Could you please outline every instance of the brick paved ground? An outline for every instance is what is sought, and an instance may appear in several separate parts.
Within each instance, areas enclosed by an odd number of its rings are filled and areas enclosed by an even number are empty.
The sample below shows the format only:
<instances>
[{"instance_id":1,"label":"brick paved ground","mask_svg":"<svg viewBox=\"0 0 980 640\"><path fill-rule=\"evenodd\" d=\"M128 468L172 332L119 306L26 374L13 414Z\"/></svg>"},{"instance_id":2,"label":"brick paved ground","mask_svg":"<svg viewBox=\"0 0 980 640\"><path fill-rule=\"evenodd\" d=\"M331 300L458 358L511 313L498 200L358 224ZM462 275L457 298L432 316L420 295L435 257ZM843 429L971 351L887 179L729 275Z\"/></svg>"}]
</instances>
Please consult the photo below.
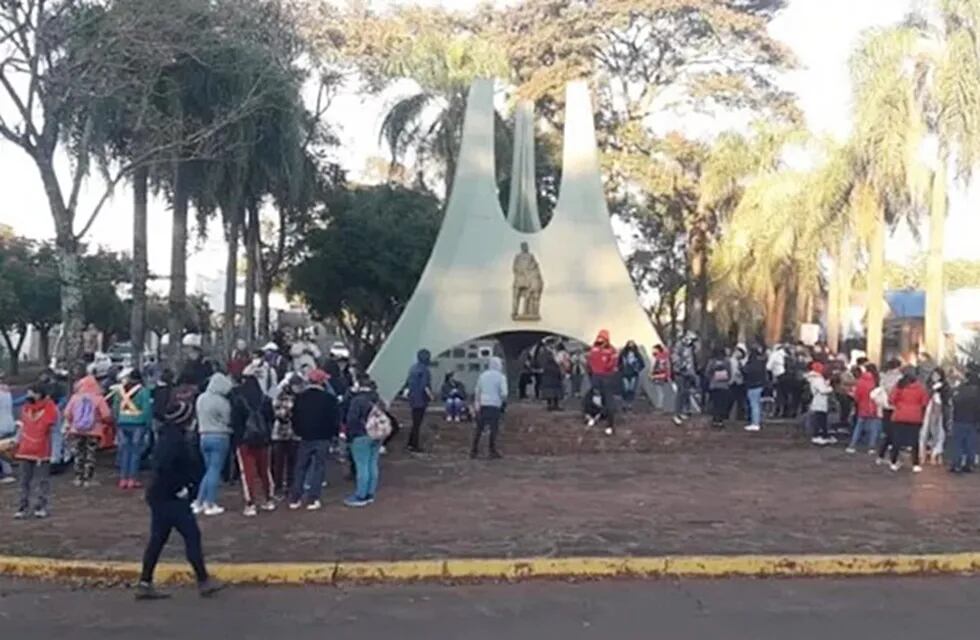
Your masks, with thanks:
<instances>
[{"instance_id":1,"label":"brick paved ground","mask_svg":"<svg viewBox=\"0 0 980 640\"><path fill-rule=\"evenodd\" d=\"M955 477L936 467L914 477L907 468L897 475L874 465L866 454L847 456L841 448L816 449L807 444L792 425L779 425L754 435L733 429L719 434L699 424L678 428L657 415L631 415L613 439L585 429L576 415L551 416L536 408L517 407L507 419L503 461L470 461L465 455L469 426L431 422L425 434L432 453L414 458L395 452L383 461L381 490L377 504L354 512L339 504L348 489L337 463L331 467L326 509L318 513L280 511L249 520L240 515L238 491L226 487L222 499L230 513L202 521L209 558L226 561L302 561L486 556L809 552L924 552L980 549L980 476ZM55 480L53 517L48 520L0 523L0 553L133 560L141 554L148 514L139 494L122 494L108 485L110 469L99 471L106 485L85 491L71 487L66 476ZM0 492L5 519L11 513L17 489L5 485ZM168 555L179 559L182 545L172 543Z\"/></svg>"}]
</instances>

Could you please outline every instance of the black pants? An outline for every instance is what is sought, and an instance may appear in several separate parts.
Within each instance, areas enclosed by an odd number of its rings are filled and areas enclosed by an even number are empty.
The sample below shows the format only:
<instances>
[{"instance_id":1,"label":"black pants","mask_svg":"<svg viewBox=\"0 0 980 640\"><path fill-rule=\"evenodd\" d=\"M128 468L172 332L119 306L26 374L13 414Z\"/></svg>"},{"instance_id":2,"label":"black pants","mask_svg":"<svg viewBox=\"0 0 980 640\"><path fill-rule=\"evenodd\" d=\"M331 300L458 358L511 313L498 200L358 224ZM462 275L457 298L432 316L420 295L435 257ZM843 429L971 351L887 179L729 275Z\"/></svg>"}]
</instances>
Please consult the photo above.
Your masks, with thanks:
<instances>
[{"instance_id":1,"label":"black pants","mask_svg":"<svg viewBox=\"0 0 980 640\"><path fill-rule=\"evenodd\" d=\"M390 435L382 442L383 446L387 447L390 443L397 435L401 429L399 421L389 412L384 412L391 422L392 428Z\"/></svg>"},{"instance_id":2,"label":"black pants","mask_svg":"<svg viewBox=\"0 0 980 640\"><path fill-rule=\"evenodd\" d=\"M825 438L829 437L828 417L828 413L824 411L813 411L811 414L814 437L818 437Z\"/></svg>"},{"instance_id":3,"label":"black pants","mask_svg":"<svg viewBox=\"0 0 980 640\"><path fill-rule=\"evenodd\" d=\"M615 389L618 378L615 374L610 375L592 375L592 386L598 390L602 399L602 412L607 421L609 428L614 428L615 424Z\"/></svg>"},{"instance_id":4,"label":"black pants","mask_svg":"<svg viewBox=\"0 0 980 640\"><path fill-rule=\"evenodd\" d=\"M420 434L421 428L426 412L426 407L411 409L412 424L407 447L410 449L417 450L421 448L420 443Z\"/></svg>"},{"instance_id":5,"label":"black pants","mask_svg":"<svg viewBox=\"0 0 980 640\"><path fill-rule=\"evenodd\" d=\"M884 458L889 447L891 447L890 459L893 464L897 463L901 448L911 447L913 465L920 465L918 441L918 435L921 425L912 424L896 423L889 421L885 430L885 438L879 450L879 458Z\"/></svg>"},{"instance_id":6,"label":"black pants","mask_svg":"<svg viewBox=\"0 0 980 640\"><path fill-rule=\"evenodd\" d=\"M488 406L481 407L477 416L474 437L471 452L474 455L478 454L480 441L484 430L489 429L489 446L492 453L498 452L496 445L502 411L501 407L493 407Z\"/></svg>"},{"instance_id":7,"label":"black pants","mask_svg":"<svg viewBox=\"0 0 980 640\"><path fill-rule=\"evenodd\" d=\"M734 384L731 388L731 394L730 403L734 405L735 415L735 419L740 421L745 419L748 415L746 389L744 384Z\"/></svg>"},{"instance_id":8,"label":"black pants","mask_svg":"<svg viewBox=\"0 0 980 640\"><path fill-rule=\"evenodd\" d=\"M792 374L784 374L777 379L778 411L778 415L785 418L792 418L796 417L799 407L799 397L797 381Z\"/></svg>"},{"instance_id":9,"label":"black pants","mask_svg":"<svg viewBox=\"0 0 980 640\"><path fill-rule=\"evenodd\" d=\"M204 562L200 531L195 518L191 511L189 502L185 500L172 500L170 501L150 504L151 518L150 538L144 553L140 581L147 583L152 583L155 569L163 549L169 538L175 528L184 540L186 556L194 571L198 583L206 581L208 577Z\"/></svg>"},{"instance_id":10,"label":"black pants","mask_svg":"<svg viewBox=\"0 0 980 640\"><path fill-rule=\"evenodd\" d=\"M731 406L731 393L729 389L714 389L710 390L711 411L713 420L713 424L717 427L722 427L730 412Z\"/></svg>"}]
</instances>

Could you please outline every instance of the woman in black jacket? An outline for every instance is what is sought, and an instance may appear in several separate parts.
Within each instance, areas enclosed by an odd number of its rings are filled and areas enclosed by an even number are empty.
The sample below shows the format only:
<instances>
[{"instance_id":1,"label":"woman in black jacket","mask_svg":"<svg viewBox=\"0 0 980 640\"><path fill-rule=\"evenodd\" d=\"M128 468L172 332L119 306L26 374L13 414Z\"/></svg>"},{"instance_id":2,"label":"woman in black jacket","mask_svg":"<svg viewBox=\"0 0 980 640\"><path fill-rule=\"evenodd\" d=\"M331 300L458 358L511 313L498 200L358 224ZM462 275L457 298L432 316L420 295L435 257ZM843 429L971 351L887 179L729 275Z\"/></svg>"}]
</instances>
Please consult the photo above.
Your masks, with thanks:
<instances>
[{"instance_id":1,"label":"woman in black jacket","mask_svg":"<svg viewBox=\"0 0 980 640\"><path fill-rule=\"evenodd\" d=\"M270 451L272 426L275 417L271 402L263 392L255 374L255 370L251 365L243 372L243 381L232 399L232 417L231 422L237 459L241 474L245 504L243 514L248 517L256 516L259 508L265 511L273 511L276 507L270 482Z\"/></svg>"}]
</instances>

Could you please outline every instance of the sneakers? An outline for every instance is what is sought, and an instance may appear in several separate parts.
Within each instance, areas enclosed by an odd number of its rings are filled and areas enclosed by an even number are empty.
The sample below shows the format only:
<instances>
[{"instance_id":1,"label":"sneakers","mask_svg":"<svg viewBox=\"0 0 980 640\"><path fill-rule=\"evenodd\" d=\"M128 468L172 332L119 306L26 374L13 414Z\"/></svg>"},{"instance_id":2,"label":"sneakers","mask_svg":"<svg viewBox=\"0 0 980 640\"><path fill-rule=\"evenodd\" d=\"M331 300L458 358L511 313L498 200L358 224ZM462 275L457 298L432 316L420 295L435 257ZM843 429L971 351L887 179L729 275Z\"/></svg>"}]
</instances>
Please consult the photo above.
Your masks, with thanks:
<instances>
[{"instance_id":1,"label":"sneakers","mask_svg":"<svg viewBox=\"0 0 980 640\"><path fill-rule=\"evenodd\" d=\"M14 515L14 519L20 520L25 519L27 518L28 514L26 510L18 510Z\"/></svg>"},{"instance_id":2,"label":"sneakers","mask_svg":"<svg viewBox=\"0 0 980 640\"><path fill-rule=\"evenodd\" d=\"M254 517L258 515L258 511L255 505L249 505L244 508L243 513L244 517Z\"/></svg>"},{"instance_id":3,"label":"sneakers","mask_svg":"<svg viewBox=\"0 0 980 640\"><path fill-rule=\"evenodd\" d=\"M18 480L12 475L7 475L0 478L0 485L13 484Z\"/></svg>"},{"instance_id":4,"label":"sneakers","mask_svg":"<svg viewBox=\"0 0 980 640\"><path fill-rule=\"evenodd\" d=\"M129 484L128 480L124 479L119 479L117 483L117 488L124 490L129 488Z\"/></svg>"},{"instance_id":5,"label":"sneakers","mask_svg":"<svg viewBox=\"0 0 980 640\"><path fill-rule=\"evenodd\" d=\"M751 424L744 427L744 430L748 432L758 432L761 430L761 426L756 424Z\"/></svg>"},{"instance_id":6,"label":"sneakers","mask_svg":"<svg viewBox=\"0 0 980 640\"><path fill-rule=\"evenodd\" d=\"M288 506L289 510L297 510L301 508L302 504L299 500L295 502L290 502Z\"/></svg>"},{"instance_id":7,"label":"sneakers","mask_svg":"<svg viewBox=\"0 0 980 640\"><path fill-rule=\"evenodd\" d=\"M385 445L381 445L379 448L379 455L386 455L388 451Z\"/></svg>"},{"instance_id":8,"label":"sneakers","mask_svg":"<svg viewBox=\"0 0 980 640\"><path fill-rule=\"evenodd\" d=\"M922 466L917 464L912 467L912 472L915 473L921 473L923 469L922 470Z\"/></svg>"},{"instance_id":9,"label":"sneakers","mask_svg":"<svg viewBox=\"0 0 980 640\"><path fill-rule=\"evenodd\" d=\"M612 427L607 427L604 432L606 436L611 436L615 433Z\"/></svg>"},{"instance_id":10,"label":"sneakers","mask_svg":"<svg viewBox=\"0 0 980 640\"><path fill-rule=\"evenodd\" d=\"M204 505L202 512L205 516L215 516L223 514L226 510L224 508L218 505L214 504Z\"/></svg>"},{"instance_id":11,"label":"sneakers","mask_svg":"<svg viewBox=\"0 0 980 640\"><path fill-rule=\"evenodd\" d=\"M158 591L152 583L141 582L136 586L135 599L139 601L159 600L171 598L169 593Z\"/></svg>"},{"instance_id":12,"label":"sneakers","mask_svg":"<svg viewBox=\"0 0 980 640\"><path fill-rule=\"evenodd\" d=\"M811 438L811 443L815 445L822 446L828 443L827 442L823 437L817 436L815 436Z\"/></svg>"},{"instance_id":13,"label":"sneakers","mask_svg":"<svg viewBox=\"0 0 980 640\"><path fill-rule=\"evenodd\" d=\"M875 465L878 466L885 464L885 459L882 457L877 457L875 460Z\"/></svg>"},{"instance_id":14,"label":"sneakers","mask_svg":"<svg viewBox=\"0 0 980 640\"><path fill-rule=\"evenodd\" d=\"M34 512L34 517L38 519L44 519L49 516L49 512L44 508L37 508Z\"/></svg>"},{"instance_id":15,"label":"sneakers","mask_svg":"<svg viewBox=\"0 0 980 640\"><path fill-rule=\"evenodd\" d=\"M320 500L316 500L306 506L306 511L316 511L322 509L322 503Z\"/></svg>"},{"instance_id":16,"label":"sneakers","mask_svg":"<svg viewBox=\"0 0 980 640\"><path fill-rule=\"evenodd\" d=\"M260 509L267 512L271 512L276 510L277 506L275 502L270 500L261 505Z\"/></svg>"},{"instance_id":17,"label":"sneakers","mask_svg":"<svg viewBox=\"0 0 980 640\"><path fill-rule=\"evenodd\" d=\"M353 495L348 497L344 501L345 506L353 508L357 508L364 507L371 503L367 500Z\"/></svg>"},{"instance_id":18,"label":"sneakers","mask_svg":"<svg viewBox=\"0 0 980 640\"><path fill-rule=\"evenodd\" d=\"M834 436L830 436L830 437L825 439L825 444L833 445L838 443L838 439Z\"/></svg>"},{"instance_id":19,"label":"sneakers","mask_svg":"<svg viewBox=\"0 0 980 640\"><path fill-rule=\"evenodd\" d=\"M203 582L199 583L198 587L199 593L201 597L210 597L222 590L226 588L227 585L222 581L212 578L208 578Z\"/></svg>"},{"instance_id":20,"label":"sneakers","mask_svg":"<svg viewBox=\"0 0 980 640\"><path fill-rule=\"evenodd\" d=\"M889 467L892 472L897 472L901 469L901 465L897 463L891 463Z\"/></svg>"},{"instance_id":21,"label":"sneakers","mask_svg":"<svg viewBox=\"0 0 980 640\"><path fill-rule=\"evenodd\" d=\"M198 515L202 514L205 510L205 506L201 503L195 500L191 504L191 510L193 514Z\"/></svg>"},{"instance_id":22,"label":"sneakers","mask_svg":"<svg viewBox=\"0 0 980 640\"><path fill-rule=\"evenodd\" d=\"M587 420L587 427L591 428L595 426L597 422L596 418L590 416Z\"/></svg>"},{"instance_id":23,"label":"sneakers","mask_svg":"<svg viewBox=\"0 0 980 640\"><path fill-rule=\"evenodd\" d=\"M374 503L375 501L375 497L373 496L369 496L366 500L367 504L369 505Z\"/></svg>"},{"instance_id":24,"label":"sneakers","mask_svg":"<svg viewBox=\"0 0 980 640\"><path fill-rule=\"evenodd\" d=\"M877 450L873 448L870 448L868 451L868 455L877 455Z\"/></svg>"},{"instance_id":25,"label":"sneakers","mask_svg":"<svg viewBox=\"0 0 980 640\"><path fill-rule=\"evenodd\" d=\"M72 485L77 488L79 488L83 486L83 480L77 477L72 481Z\"/></svg>"},{"instance_id":26,"label":"sneakers","mask_svg":"<svg viewBox=\"0 0 980 640\"><path fill-rule=\"evenodd\" d=\"M857 452L856 448L852 447L853 446L848 446L844 451L848 454L854 454Z\"/></svg>"},{"instance_id":27,"label":"sneakers","mask_svg":"<svg viewBox=\"0 0 980 640\"><path fill-rule=\"evenodd\" d=\"M682 425L684 421L682 417L678 415L673 416L673 421L675 425L680 426Z\"/></svg>"}]
</instances>

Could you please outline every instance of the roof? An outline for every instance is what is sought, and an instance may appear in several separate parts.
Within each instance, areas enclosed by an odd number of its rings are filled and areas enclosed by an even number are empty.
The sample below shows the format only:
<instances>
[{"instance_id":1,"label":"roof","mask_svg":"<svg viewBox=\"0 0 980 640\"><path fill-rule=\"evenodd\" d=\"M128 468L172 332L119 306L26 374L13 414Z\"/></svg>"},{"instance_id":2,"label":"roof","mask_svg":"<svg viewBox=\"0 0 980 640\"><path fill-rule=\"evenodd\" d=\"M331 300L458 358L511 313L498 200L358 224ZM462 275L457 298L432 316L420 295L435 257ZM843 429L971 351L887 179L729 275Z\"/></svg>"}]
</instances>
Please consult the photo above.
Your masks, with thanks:
<instances>
[{"instance_id":1,"label":"roof","mask_svg":"<svg viewBox=\"0 0 980 640\"><path fill-rule=\"evenodd\" d=\"M914 318L925 318L925 291L903 289L905 290L893 290L885 292L885 299L891 311L891 317L895 319Z\"/></svg>"}]
</instances>

